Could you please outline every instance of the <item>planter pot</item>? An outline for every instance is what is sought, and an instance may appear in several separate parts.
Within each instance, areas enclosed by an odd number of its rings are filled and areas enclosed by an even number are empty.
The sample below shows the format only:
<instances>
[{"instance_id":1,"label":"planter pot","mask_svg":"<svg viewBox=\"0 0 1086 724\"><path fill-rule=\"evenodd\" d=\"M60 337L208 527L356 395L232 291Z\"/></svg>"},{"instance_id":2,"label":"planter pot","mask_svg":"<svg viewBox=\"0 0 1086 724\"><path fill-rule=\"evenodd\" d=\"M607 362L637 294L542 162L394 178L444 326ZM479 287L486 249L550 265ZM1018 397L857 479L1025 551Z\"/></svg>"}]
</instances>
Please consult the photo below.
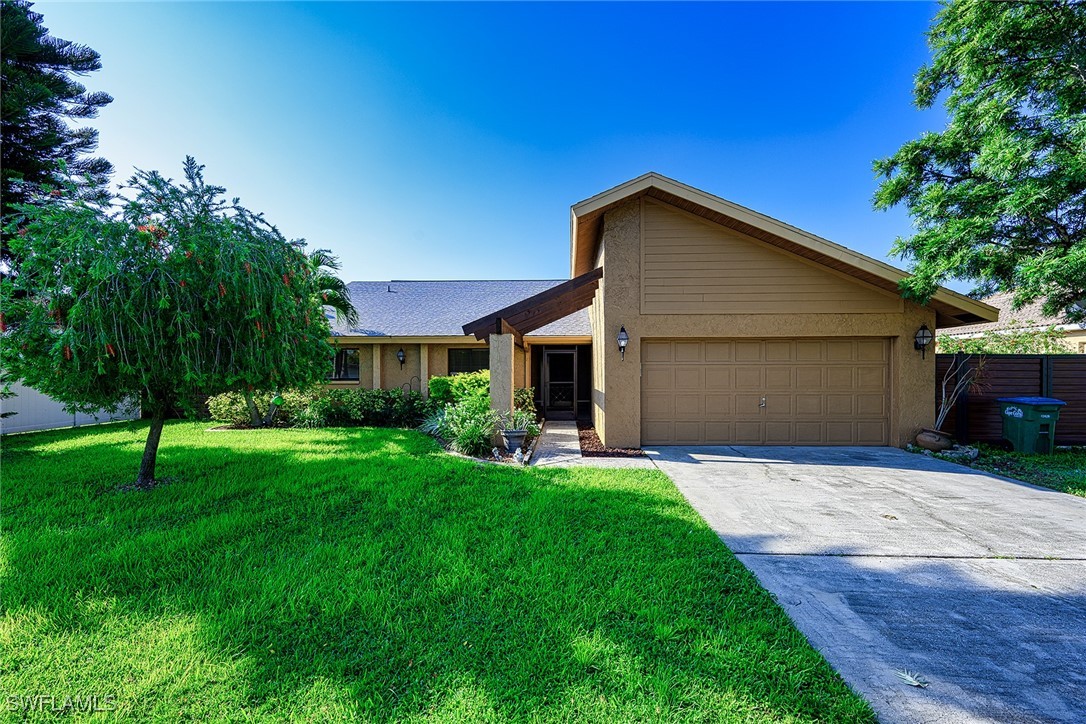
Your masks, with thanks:
<instances>
[{"instance_id":1,"label":"planter pot","mask_svg":"<svg viewBox=\"0 0 1086 724\"><path fill-rule=\"evenodd\" d=\"M941 431L928 429L923 429L916 437L916 444L920 447L935 452L940 452L949 449L954 445L953 438L946 433Z\"/></svg>"},{"instance_id":2,"label":"planter pot","mask_svg":"<svg viewBox=\"0 0 1086 724\"><path fill-rule=\"evenodd\" d=\"M527 434L527 430L502 430L500 432L502 439L508 452L513 452L518 448L522 448Z\"/></svg>"}]
</instances>

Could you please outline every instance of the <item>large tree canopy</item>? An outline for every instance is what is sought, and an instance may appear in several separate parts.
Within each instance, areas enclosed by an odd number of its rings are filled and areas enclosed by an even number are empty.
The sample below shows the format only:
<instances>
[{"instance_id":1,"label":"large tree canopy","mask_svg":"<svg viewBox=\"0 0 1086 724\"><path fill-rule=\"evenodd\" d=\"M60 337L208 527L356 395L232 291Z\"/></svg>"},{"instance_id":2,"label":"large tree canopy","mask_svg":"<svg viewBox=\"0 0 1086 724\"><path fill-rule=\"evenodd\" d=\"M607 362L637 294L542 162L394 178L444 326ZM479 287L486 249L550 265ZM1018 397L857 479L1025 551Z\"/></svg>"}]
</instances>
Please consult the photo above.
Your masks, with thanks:
<instances>
[{"instance_id":1,"label":"large tree canopy","mask_svg":"<svg viewBox=\"0 0 1086 724\"><path fill-rule=\"evenodd\" d=\"M101 69L100 54L87 46L50 36L41 14L31 11L31 3L21 0L0 0L0 82L3 88L0 119L2 146L0 150L0 212L7 216L17 204L28 201L36 184L56 182L59 163L63 162L82 187L82 192L100 192L112 171L112 165L104 159L86 156L97 147L98 132L90 127L71 127L67 121L95 118L100 108L112 102L112 97L104 92L90 92L74 78Z\"/></svg>"},{"instance_id":2,"label":"large tree canopy","mask_svg":"<svg viewBox=\"0 0 1086 724\"><path fill-rule=\"evenodd\" d=\"M901 147L893 156L876 162L875 169L884 178L874 198L877 209L903 204L914 218L916 233L896 241L893 253L913 262L913 276L901 283L906 296L925 302L942 282L954 278L976 281L978 295L1013 290L1016 307L1042 297L1046 314L1083 318L1086 304L1086 4L1081 0L952 0L938 13L928 36L934 59L916 75L915 98L918 107L929 108L942 98L951 119L942 133L927 133Z\"/></svg>"},{"instance_id":3,"label":"large tree canopy","mask_svg":"<svg viewBox=\"0 0 1086 724\"><path fill-rule=\"evenodd\" d=\"M16 378L75 409L113 409L138 399L153 418L138 482L152 484L159 435L167 412L203 394L309 385L325 378L331 363L330 331L322 300L335 259L322 254L316 264L301 241L288 241L261 216L222 198L224 189L204 183L202 167L189 157L184 166L185 180L178 184L154 172L137 172L122 198L108 204L70 198L70 192L51 191L19 208L11 223L12 247L21 260L20 274L0 280L1 328L5 337L0 348L0 365Z\"/></svg>"}]
</instances>

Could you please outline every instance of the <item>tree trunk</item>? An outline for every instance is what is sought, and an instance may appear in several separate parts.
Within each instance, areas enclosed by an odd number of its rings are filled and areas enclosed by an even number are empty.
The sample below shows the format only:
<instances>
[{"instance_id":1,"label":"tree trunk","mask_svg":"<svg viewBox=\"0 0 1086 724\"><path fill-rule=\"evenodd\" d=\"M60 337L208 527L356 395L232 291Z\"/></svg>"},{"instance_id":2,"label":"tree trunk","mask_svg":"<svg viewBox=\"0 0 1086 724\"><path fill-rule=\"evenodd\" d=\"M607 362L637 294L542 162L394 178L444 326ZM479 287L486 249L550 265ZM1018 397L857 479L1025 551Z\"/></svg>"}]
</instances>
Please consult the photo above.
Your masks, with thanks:
<instances>
[{"instance_id":1,"label":"tree trunk","mask_svg":"<svg viewBox=\"0 0 1086 724\"><path fill-rule=\"evenodd\" d=\"M246 391L243 393L250 416L250 423L253 428L258 428L263 427L263 420L250 391Z\"/></svg>"},{"instance_id":2,"label":"tree trunk","mask_svg":"<svg viewBox=\"0 0 1086 724\"><path fill-rule=\"evenodd\" d=\"M152 418L137 478L137 485L141 487L152 487L155 483L155 473L158 449L165 420L165 410L156 410Z\"/></svg>"},{"instance_id":3,"label":"tree trunk","mask_svg":"<svg viewBox=\"0 0 1086 724\"><path fill-rule=\"evenodd\" d=\"M274 401L279 395L279 391L274 391L268 405L268 408L263 420L263 427L271 427L274 423L277 417L279 410L279 405L275 404Z\"/></svg>"}]
</instances>

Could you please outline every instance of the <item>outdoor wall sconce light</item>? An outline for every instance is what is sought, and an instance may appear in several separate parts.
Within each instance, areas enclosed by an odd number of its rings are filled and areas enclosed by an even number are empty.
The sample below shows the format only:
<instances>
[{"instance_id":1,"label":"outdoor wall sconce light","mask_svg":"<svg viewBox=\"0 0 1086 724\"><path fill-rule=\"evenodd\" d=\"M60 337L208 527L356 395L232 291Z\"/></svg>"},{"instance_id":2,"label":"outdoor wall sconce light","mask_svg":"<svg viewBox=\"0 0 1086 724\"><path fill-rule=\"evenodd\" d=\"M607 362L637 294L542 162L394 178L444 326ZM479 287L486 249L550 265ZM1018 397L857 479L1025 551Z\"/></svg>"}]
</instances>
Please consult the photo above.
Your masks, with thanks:
<instances>
[{"instance_id":1,"label":"outdoor wall sconce light","mask_svg":"<svg viewBox=\"0 0 1086 724\"><path fill-rule=\"evenodd\" d=\"M629 336L624 327L622 325L617 337L618 347L622 360L624 360L624 353L629 341Z\"/></svg>"},{"instance_id":2,"label":"outdoor wall sconce light","mask_svg":"<svg viewBox=\"0 0 1086 724\"><path fill-rule=\"evenodd\" d=\"M401 370L403 367L405 362L406 356L404 351L401 347L396 354L396 358L398 359Z\"/></svg>"},{"instance_id":3,"label":"outdoor wall sconce light","mask_svg":"<svg viewBox=\"0 0 1086 724\"><path fill-rule=\"evenodd\" d=\"M915 335L914 343L915 349L922 351L922 359L926 357L926 349L932 341L934 336L930 329L926 325L922 325Z\"/></svg>"}]
</instances>

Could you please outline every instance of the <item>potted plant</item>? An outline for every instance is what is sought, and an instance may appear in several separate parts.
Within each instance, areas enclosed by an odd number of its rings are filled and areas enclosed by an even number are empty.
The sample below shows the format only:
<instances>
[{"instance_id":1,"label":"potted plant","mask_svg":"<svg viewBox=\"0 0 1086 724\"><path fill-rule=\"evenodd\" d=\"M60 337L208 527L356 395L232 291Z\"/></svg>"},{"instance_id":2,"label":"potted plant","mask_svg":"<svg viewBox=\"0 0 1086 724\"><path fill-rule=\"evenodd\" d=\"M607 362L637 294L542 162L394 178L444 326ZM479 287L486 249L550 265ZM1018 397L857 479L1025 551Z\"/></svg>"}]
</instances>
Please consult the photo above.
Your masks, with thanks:
<instances>
[{"instance_id":1,"label":"potted plant","mask_svg":"<svg viewBox=\"0 0 1086 724\"><path fill-rule=\"evenodd\" d=\"M982 375L985 362L984 356L979 357L975 368L969 365L972 355L955 355L942 380L939 391L939 404L934 429L924 428L916 437L916 444L923 448L937 453L954 447L954 438L941 429L952 407L966 391L976 388Z\"/></svg>"},{"instance_id":2,"label":"potted plant","mask_svg":"<svg viewBox=\"0 0 1086 724\"><path fill-rule=\"evenodd\" d=\"M498 424L498 430L507 451L512 452L519 448L523 448L526 439L529 435L534 436L539 434L539 427L532 412L521 410L515 410L510 413L501 417Z\"/></svg>"}]
</instances>

